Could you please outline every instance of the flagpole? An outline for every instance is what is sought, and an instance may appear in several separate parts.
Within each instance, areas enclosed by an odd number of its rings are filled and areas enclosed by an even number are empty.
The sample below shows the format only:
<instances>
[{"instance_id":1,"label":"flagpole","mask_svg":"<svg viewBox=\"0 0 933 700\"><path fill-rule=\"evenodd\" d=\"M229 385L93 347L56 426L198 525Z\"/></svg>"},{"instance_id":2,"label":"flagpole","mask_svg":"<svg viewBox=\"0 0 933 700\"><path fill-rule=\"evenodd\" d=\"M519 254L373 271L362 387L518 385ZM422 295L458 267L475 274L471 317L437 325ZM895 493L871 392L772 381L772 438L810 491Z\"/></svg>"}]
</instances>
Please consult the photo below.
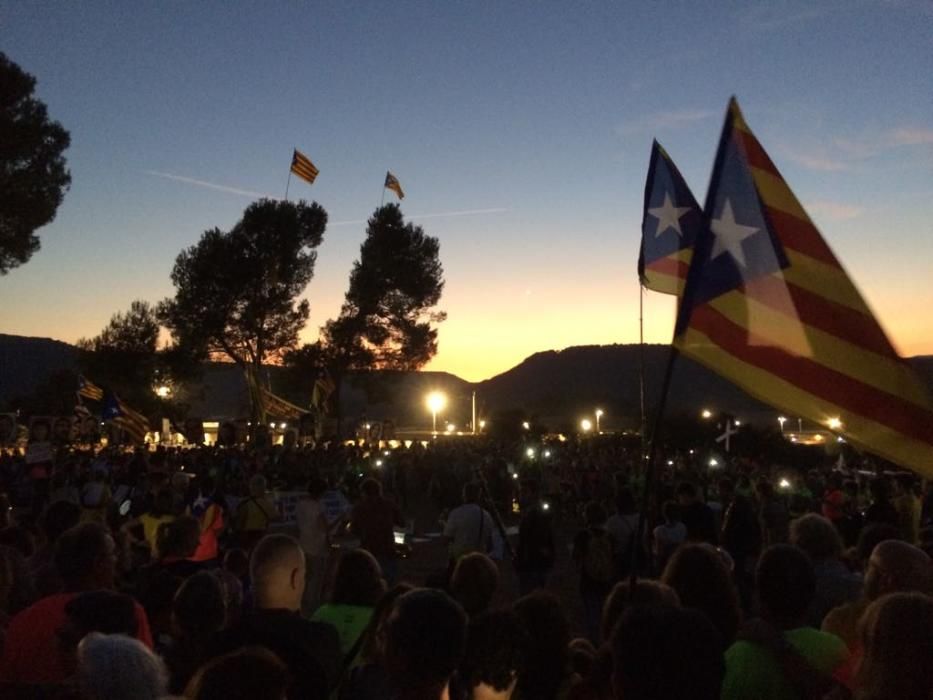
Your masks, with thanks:
<instances>
[{"instance_id":1,"label":"flagpole","mask_svg":"<svg viewBox=\"0 0 933 700\"><path fill-rule=\"evenodd\" d=\"M638 544L643 540L647 522L647 514L651 504L656 474L656 462L659 433L665 410L675 362L680 353L672 343L670 350L649 445L644 483L644 491L637 529L633 536L630 559L631 570L630 577L630 595L634 594L638 571Z\"/></svg>"},{"instance_id":2,"label":"flagpole","mask_svg":"<svg viewBox=\"0 0 933 700\"><path fill-rule=\"evenodd\" d=\"M647 424L645 396L645 353L644 338L643 315L643 309L645 290L644 286L640 283L639 288L640 292L639 297L639 322L640 344L639 360L640 362L640 417L641 415L640 427L642 447L642 457L643 461L646 453L647 439Z\"/></svg>"},{"instance_id":3,"label":"flagpole","mask_svg":"<svg viewBox=\"0 0 933 700\"><path fill-rule=\"evenodd\" d=\"M292 172L290 167L286 186L284 201L288 202L288 195L290 183L291 176Z\"/></svg>"}]
</instances>

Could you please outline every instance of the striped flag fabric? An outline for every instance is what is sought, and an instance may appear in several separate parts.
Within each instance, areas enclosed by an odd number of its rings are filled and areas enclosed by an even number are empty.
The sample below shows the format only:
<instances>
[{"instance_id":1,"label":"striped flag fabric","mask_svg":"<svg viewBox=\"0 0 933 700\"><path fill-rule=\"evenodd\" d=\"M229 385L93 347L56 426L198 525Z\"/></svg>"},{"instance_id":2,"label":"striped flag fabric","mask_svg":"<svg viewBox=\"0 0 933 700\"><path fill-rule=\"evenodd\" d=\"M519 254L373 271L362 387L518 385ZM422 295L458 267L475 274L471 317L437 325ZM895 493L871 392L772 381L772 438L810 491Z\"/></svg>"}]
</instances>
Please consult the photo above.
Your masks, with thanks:
<instances>
[{"instance_id":1,"label":"striped flag fabric","mask_svg":"<svg viewBox=\"0 0 933 700\"><path fill-rule=\"evenodd\" d=\"M827 426L855 445L926 476L933 477L933 403L924 385L896 352L854 284L748 126L734 97L728 108L704 210L704 217L677 317L674 345L683 353L734 382L750 394L784 411Z\"/></svg>"},{"instance_id":2,"label":"striped flag fabric","mask_svg":"<svg viewBox=\"0 0 933 700\"><path fill-rule=\"evenodd\" d=\"M151 429L147 418L131 408L114 393L107 393L102 410L102 418L125 431L135 443L144 443L146 435Z\"/></svg>"},{"instance_id":3,"label":"striped flag fabric","mask_svg":"<svg viewBox=\"0 0 933 700\"><path fill-rule=\"evenodd\" d=\"M290 171L310 184L313 184L319 173L318 169L309 158L294 148Z\"/></svg>"},{"instance_id":4,"label":"striped flag fabric","mask_svg":"<svg viewBox=\"0 0 933 700\"><path fill-rule=\"evenodd\" d=\"M101 401L104 397L104 391L98 386L84 377L83 375L79 375L78 380L78 396L95 401Z\"/></svg>"},{"instance_id":5,"label":"striped flag fabric","mask_svg":"<svg viewBox=\"0 0 933 700\"><path fill-rule=\"evenodd\" d=\"M311 403L319 412L326 413L327 409L327 402L330 396L336 390L336 385L328 372L324 372L316 380L313 386Z\"/></svg>"},{"instance_id":6,"label":"striped flag fabric","mask_svg":"<svg viewBox=\"0 0 933 700\"><path fill-rule=\"evenodd\" d=\"M399 181L390 171L387 171L384 186L384 188L394 191L400 200L404 199L405 196Z\"/></svg>"},{"instance_id":7,"label":"striped flag fabric","mask_svg":"<svg viewBox=\"0 0 933 700\"><path fill-rule=\"evenodd\" d=\"M262 387L259 387L259 396L265 413L279 418L290 419L298 419L308 411L297 406L274 394L270 391Z\"/></svg>"},{"instance_id":8,"label":"striped flag fabric","mask_svg":"<svg viewBox=\"0 0 933 700\"><path fill-rule=\"evenodd\" d=\"M682 292L693 253L693 246L702 222L702 213L700 207L679 171L663 147L655 139L653 143L645 189L641 244L638 265L638 272L641 283L646 289L679 296Z\"/></svg>"}]
</instances>

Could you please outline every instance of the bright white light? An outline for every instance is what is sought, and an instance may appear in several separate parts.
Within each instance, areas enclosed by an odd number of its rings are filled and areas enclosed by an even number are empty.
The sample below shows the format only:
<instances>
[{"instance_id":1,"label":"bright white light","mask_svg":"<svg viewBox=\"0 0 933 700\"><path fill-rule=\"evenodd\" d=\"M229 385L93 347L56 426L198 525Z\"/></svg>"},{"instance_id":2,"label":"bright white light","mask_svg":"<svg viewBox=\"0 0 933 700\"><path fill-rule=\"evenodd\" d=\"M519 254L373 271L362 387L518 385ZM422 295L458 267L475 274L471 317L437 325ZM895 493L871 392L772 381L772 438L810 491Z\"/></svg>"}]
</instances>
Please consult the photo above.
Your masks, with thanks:
<instances>
[{"instance_id":1,"label":"bright white light","mask_svg":"<svg viewBox=\"0 0 933 700\"><path fill-rule=\"evenodd\" d=\"M378 467L382 467L383 465L383 461L380 459L379 459L375 461L375 466Z\"/></svg>"},{"instance_id":2,"label":"bright white light","mask_svg":"<svg viewBox=\"0 0 933 700\"><path fill-rule=\"evenodd\" d=\"M790 441L796 443L797 441L797 437L795 436L791 436Z\"/></svg>"},{"instance_id":3,"label":"bright white light","mask_svg":"<svg viewBox=\"0 0 933 700\"><path fill-rule=\"evenodd\" d=\"M519 476L517 473L513 473L512 475L512 479L514 480L518 480Z\"/></svg>"},{"instance_id":4,"label":"bright white light","mask_svg":"<svg viewBox=\"0 0 933 700\"><path fill-rule=\"evenodd\" d=\"M387 450L383 452L384 456L390 456L390 451Z\"/></svg>"},{"instance_id":5,"label":"bright white light","mask_svg":"<svg viewBox=\"0 0 933 700\"><path fill-rule=\"evenodd\" d=\"M426 399L427 408L434 413L440 412L446 405L447 401L446 395L438 391L434 391L429 393Z\"/></svg>"},{"instance_id":6,"label":"bright white light","mask_svg":"<svg viewBox=\"0 0 933 700\"><path fill-rule=\"evenodd\" d=\"M158 387L155 391L156 395L161 398L166 398L170 395L171 391L170 387L163 385Z\"/></svg>"},{"instance_id":7,"label":"bright white light","mask_svg":"<svg viewBox=\"0 0 933 700\"><path fill-rule=\"evenodd\" d=\"M535 452L533 448L529 447L526 451L526 456L529 458L534 458L535 454Z\"/></svg>"},{"instance_id":8,"label":"bright white light","mask_svg":"<svg viewBox=\"0 0 933 700\"><path fill-rule=\"evenodd\" d=\"M838 436L837 438L837 442L840 443L844 443L845 441L843 437L842 436Z\"/></svg>"},{"instance_id":9,"label":"bright white light","mask_svg":"<svg viewBox=\"0 0 933 700\"><path fill-rule=\"evenodd\" d=\"M583 419L580 424L581 428L584 432L589 432L592 428L592 422L588 419Z\"/></svg>"},{"instance_id":10,"label":"bright white light","mask_svg":"<svg viewBox=\"0 0 933 700\"><path fill-rule=\"evenodd\" d=\"M522 424L523 429L528 430L530 429L530 425L529 422L525 421Z\"/></svg>"},{"instance_id":11,"label":"bright white light","mask_svg":"<svg viewBox=\"0 0 933 700\"><path fill-rule=\"evenodd\" d=\"M741 421L737 419L733 421L734 426L739 426L741 425Z\"/></svg>"},{"instance_id":12,"label":"bright white light","mask_svg":"<svg viewBox=\"0 0 933 700\"><path fill-rule=\"evenodd\" d=\"M832 430L839 430L842 426L842 420L838 417L833 417L828 419L827 423L828 427Z\"/></svg>"},{"instance_id":13,"label":"bright white light","mask_svg":"<svg viewBox=\"0 0 933 700\"><path fill-rule=\"evenodd\" d=\"M552 455L551 454L550 450L545 450L543 454L544 458L548 458Z\"/></svg>"},{"instance_id":14,"label":"bright white light","mask_svg":"<svg viewBox=\"0 0 933 700\"><path fill-rule=\"evenodd\" d=\"M779 483L779 487L783 489L787 489L791 487L791 484L789 480L785 478L782 478Z\"/></svg>"},{"instance_id":15,"label":"bright white light","mask_svg":"<svg viewBox=\"0 0 933 700\"><path fill-rule=\"evenodd\" d=\"M668 466L672 466L674 465L674 461L672 460L668 460L667 463Z\"/></svg>"},{"instance_id":16,"label":"bright white light","mask_svg":"<svg viewBox=\"0 0 933 700\"><path fill-rule=\"evenodd\" d=\"M709 465L710 467L714 467L718 466L718 461L715 459L710 459L709 461Z\"/></svg>"},{"instance_id":17,"label":"bright white light","mask_svg":"<svg viewBox=\"0 0 933 700\"><path fill-rule=\"evenodd\" d=\"M447 433L451 433L455 430L455 425L453 424L448 424L446 427L446 431Z\"/></svg>"},{"instance_id":18,"label":"bright white light","mask_svg":"<svg viewBox=\"0 0 933 700\"><path fill-rule=\"evenodd\" d=\"M275 428L275 423L273 422L274 423L270 423L269 427L273 429Z\"/></svg>"},{"instance_id":19,"label":"bright white light","mask_svg":"<svg viewBox=\"0 0 933 700\"><path fill-rule=\"evenodd\" d=\"M694 454L694 450L692 448L690 451L689 449L689 454L692 455Z\"/></svg>"},{"instance_id":20,"label":"bright white light","mask_svg":"<svg viewBox=\"0 0 933 700\"><path fill-rule=\"evenodd\" d=\"M701 417L705 419L708 419L712 417L712 412L708 409L703 409L701 413Z\"/></svg>"},{"instance_id":21,"label":"bright white light","mask_svg":"<svg viewBox=\"0 0 933 700\"><path fill-rule=\"evenodd\" d=\"M596 417L600 418L601 417L605 414L604 413L602 409L596 409L595 413Z\"/></svg>"},{"instance_id":22,"label":"bright white light","mask_svg":"<svg viewBox=\"0 0 933 700\"><path fill-rule=\"evenodd\" d=\"M547 511L550 507L550 504L547 502L543 502L542 505L543 510Z\"/></svg>"},{"instance_id":23,"label":"bright white light","mask_svg":"<svg viewBox=\"0 0 933 700\"><path fill-rule=\"evenodd\" d=\"M480 429L484 429L486 425L486 421L485 420L481 420L480 419L479 424Z\"/></svg>"},{"instance_id":24,"label":"bright white light","mask_svg":"<svg viewBox=\"0 0 933 700\"><path fill-rule=\"evenodd\" d=\"M287 424L285 423L280 423L279 427L281 428L279 429L285 430L287 426Z\"/></svg>"}]
</instances>

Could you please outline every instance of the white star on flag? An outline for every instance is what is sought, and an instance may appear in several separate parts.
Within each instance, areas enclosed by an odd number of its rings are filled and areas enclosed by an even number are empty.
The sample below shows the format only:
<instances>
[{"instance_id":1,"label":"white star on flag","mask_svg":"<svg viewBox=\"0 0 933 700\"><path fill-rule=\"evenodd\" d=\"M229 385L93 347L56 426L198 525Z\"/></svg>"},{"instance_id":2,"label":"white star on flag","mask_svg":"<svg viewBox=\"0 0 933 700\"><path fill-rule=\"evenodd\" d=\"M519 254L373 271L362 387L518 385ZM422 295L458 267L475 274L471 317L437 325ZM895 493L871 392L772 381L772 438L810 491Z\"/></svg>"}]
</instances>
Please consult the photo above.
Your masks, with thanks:
<instances>
[{"instance_id":1,"label":"white star on flag","mask_svg":"<svg viewBox=\"0 0 933 700\"><path fill-rule=\"evenodd\" d=\"M755 234L759 229L755 227L738 224L735 219L730 201L726 197L720 218L712 220L710 226L715 238L711 256L711 260L725 253L731 255L736 262L743 267L747 267L745 254L741 244L745 239Z\"/></svg>"},{"instance_id":2,"label":"white star on flag","mask_svg":"<svg viewBox=\"0 0 933 700\"><path fill-rule=\"evenodd\" d=\"M649 208L648 213L652 216L658 219L658 223L655 235L657 238L669 228L674 229L678 236L682 237L683 233L680 226L679 219L686 213L690 211L690 207L676 207L670 197L669 193L665 192L663 205L661 207Z\"/></svg>"}]
</instances>

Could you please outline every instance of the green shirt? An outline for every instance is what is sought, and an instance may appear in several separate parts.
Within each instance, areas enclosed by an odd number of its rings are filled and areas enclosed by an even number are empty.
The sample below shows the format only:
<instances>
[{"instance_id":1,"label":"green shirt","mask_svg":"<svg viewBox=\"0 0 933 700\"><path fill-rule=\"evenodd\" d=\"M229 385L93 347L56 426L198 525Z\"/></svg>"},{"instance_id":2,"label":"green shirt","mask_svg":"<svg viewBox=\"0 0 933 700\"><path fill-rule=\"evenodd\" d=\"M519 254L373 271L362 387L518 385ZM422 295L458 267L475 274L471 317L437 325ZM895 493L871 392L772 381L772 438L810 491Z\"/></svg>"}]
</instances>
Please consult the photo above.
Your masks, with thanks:
<instances>
[{"instance_id":1,"label":"green shirt","mask_svg":"<svg viewBox=\"0 0 933 700\"><path fill-rule=\"evenodd\" d=\"M798 696L785 678L779 663L770 652L761 646L750 642L737 641L727 650L725 656L726 672L721 696L722 700L796 700ZM847 659L848 651L845 643L836 636L808 627L802 627L784 632L785 639L813 668L829 675Z\"/></svg>"},{"instance_id":2,"label":"green shirt","mask_svg":"<svg viewBox=\"0 0 933 700\"><path fill-rule=\"evenodd\" d=\"M341 652L344 656L350 651L370 622L373 611L370 607L341 604L325 604L316 610L311 619L312 621L330 624L337 630L341 647Z\"/></svg>"}]
</instances>

